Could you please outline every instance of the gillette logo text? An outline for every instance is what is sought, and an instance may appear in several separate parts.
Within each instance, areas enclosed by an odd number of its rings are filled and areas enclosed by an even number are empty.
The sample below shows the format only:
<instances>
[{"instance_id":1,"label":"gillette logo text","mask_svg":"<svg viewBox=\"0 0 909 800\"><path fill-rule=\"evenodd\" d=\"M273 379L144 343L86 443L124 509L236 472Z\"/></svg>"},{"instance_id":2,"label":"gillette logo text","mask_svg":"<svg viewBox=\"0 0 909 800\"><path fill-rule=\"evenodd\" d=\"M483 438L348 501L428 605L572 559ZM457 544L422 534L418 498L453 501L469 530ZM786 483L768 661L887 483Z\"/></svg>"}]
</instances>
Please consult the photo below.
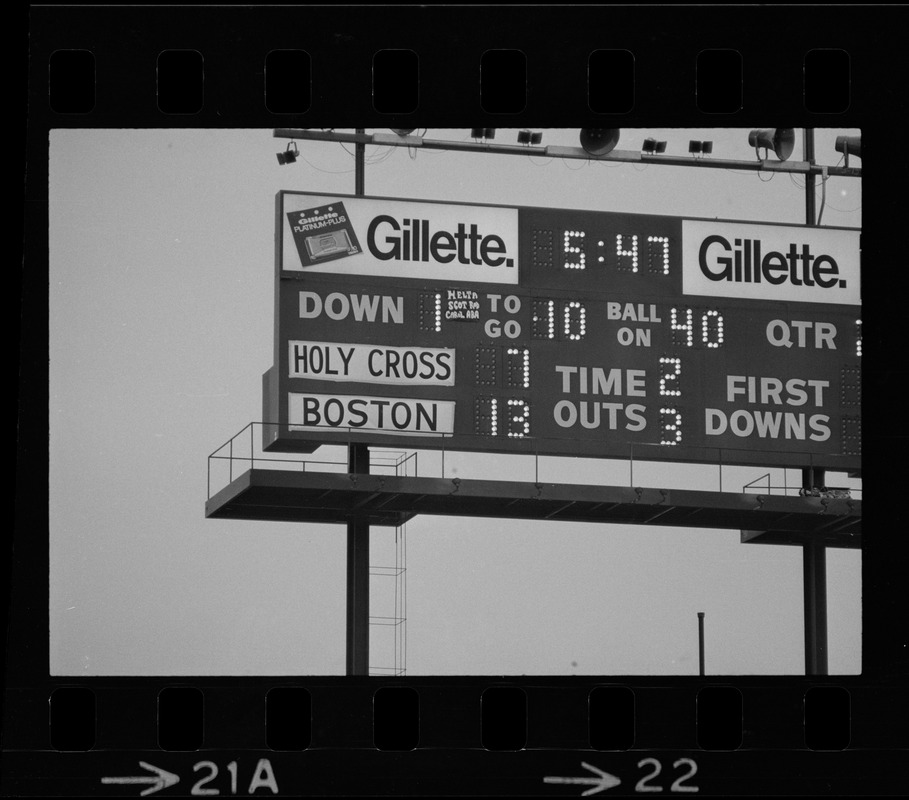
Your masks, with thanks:
<instances>
[{"instance_id":1,"label":"gillette logo text","mask_svg":"<svg viewBox=\"0 0 909 800\"><path fill-rule=\"evenodd\" d=\"M725 237L715 234L706 237L700 245L697 262L703 275L711 281L730 281L738 283L758 283L762 281L775 285L788 283L793 286L818 287L825 290L834 287L846 288L847 281L841 278L837 261L829 254L813 254L809 244L789 243L787 251L770 250L763 253L761 239L735 238L731 242Z\"/></svg>"},{"instance_id":2,"label":"gillette logo text","mask_svg":"<svg viewBox=\"0 0 909 800\"><path fill-rule=\"evenodd\" d=\"M856 229L798 226L703 220L682 220L682 285L684 294L784 302L861 305L861 260L860 231Z\"/></svg>"},{"instance_id":3,"label":"gillette logo text","mask_svg":"<svg viewBox=\"0 0 909 800\"><path fill-rule=\"evenodd\" d=\"M463 265L514 268L514 258L509 256L504 239L493 233L483 233L477 224L457 223L453 230L433 228L429 219L407 218L399 219L387 214L383 214L373 218L369 225L367 233L367 247L372 256L381 261L432 262L443 264L454 262Z\"/></svg>"}]
</instances>

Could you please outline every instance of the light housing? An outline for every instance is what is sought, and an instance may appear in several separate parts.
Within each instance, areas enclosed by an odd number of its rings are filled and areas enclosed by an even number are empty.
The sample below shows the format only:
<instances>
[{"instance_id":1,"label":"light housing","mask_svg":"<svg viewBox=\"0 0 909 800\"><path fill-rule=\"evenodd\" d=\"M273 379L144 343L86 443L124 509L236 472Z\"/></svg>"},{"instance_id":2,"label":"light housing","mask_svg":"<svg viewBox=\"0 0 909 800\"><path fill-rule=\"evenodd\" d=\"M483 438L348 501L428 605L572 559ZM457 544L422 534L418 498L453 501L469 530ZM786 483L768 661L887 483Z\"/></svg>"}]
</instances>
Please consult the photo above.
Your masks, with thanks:
<instances>
[{"instance_id":1,"label":"light housing","mask_svg":"<svg viewBox=\"0 0 909 800\"><path fill-rule=\"evenodd\" d=\"M298 149L295 142L291 141L284 152L280 152L276 154L279 165L283 165L295 163L299 155Z\"/></svg>"},{"instance_id":2,"label":"light housing","mask_svg":"<svg viewBox=\"0 0 909 800\"><path fill-rule=\"evenodd\" d=\"M664 153L668 142L660 140L659 141L652 138L646 138L642 144L642 153L655 154Z\"/></svg>"},{"instance_id":3,"label":"light housing","mask_svg":"<svg viewBox=\"0 0 909 800\"><path fill-rule=\"evenodd\" d=\"M495 128L475 128L471 130L471 136L475 139L495 139Z\"/></svg>"},{"instance_id":4,"label":"light housing","mask_svg":"<svg viewBox=\"0 0 909 800\"><path fill-rule=\"evenodd\" d=\"M518 143L523 144L531 144L533 145L540 144L542 140L542 132L538 131L532 131L528 129L523 129L518 132L517 139Z\"/></svg>"}]
</instances>

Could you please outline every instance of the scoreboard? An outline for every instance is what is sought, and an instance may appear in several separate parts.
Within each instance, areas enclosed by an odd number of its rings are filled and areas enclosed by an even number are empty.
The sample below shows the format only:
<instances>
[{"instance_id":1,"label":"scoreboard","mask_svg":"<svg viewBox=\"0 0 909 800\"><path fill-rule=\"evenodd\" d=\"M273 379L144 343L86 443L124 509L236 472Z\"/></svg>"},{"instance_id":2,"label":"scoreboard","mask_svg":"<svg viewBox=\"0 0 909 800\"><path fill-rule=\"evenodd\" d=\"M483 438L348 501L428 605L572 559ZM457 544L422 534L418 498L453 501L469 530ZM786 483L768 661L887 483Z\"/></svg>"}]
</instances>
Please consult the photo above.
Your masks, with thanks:
<instances>
[{"instance_id":1,"label":"scoreboard","mask_svg":"<svg viewBox=\"0 0 909 800\"><path fill-rule=\"evenodd\" d=\"M861 373L860 246L858 230L533 207L512 207L279 191L276 200L275 364L264 376L264 420L266 449L310 452L322 443L362 442L382 446L715 463L822 467L853 472L861 469Z\"/></svg>"}]
</instances>

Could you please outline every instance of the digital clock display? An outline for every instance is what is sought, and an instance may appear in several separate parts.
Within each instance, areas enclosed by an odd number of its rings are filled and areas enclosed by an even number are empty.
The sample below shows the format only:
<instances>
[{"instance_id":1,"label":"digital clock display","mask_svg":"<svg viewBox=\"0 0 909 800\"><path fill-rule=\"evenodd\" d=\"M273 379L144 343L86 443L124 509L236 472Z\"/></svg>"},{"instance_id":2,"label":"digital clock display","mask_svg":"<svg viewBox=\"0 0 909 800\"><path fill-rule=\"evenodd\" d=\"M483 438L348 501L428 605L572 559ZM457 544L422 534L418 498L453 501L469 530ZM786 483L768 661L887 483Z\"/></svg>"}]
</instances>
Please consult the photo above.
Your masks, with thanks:
<instances>
[{"instance_id":1,"label":"digital clock display","mask_svg":"<svg viewBox=\"0 0 909 800\"><path fill-rule=\"evenodd\" d=\"M528 207L503 207L284 192L277 196L278 231L275 364L266 379L265 421L276 422L266 439L269 449L311 450L320 443L359 441L378 445L463 450L715 463L814 466L853 471L861 466L861 340L859 232L854 230ZM322 233L347 244L332 259L316 260L304 248ZM294 224L300 220L328 220L326 231Z\"/></svg>"}]
</instances>

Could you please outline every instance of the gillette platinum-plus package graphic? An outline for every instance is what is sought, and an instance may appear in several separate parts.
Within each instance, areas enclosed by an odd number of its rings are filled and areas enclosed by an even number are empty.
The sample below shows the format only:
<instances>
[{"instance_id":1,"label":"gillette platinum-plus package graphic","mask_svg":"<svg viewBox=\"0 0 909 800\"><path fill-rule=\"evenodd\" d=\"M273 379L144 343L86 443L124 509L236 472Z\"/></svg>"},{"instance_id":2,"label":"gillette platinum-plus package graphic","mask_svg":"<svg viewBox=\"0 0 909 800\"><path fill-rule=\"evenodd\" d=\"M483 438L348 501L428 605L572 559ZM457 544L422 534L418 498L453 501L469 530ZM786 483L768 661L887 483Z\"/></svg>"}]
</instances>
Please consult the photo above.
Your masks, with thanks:
<instances>
[{"instance_id":1,"label":"gillette platinum-plus package graphic","mask_svg":"<svg viewBox=\"0 0 909 800\"><path fill-rule=\"evenodd\" d=\"M343 204L339 202L328 205L291 212L287 214L302 265L306 267L313 264L341 258L360 252L359 243Z\"/></svg>"}]
</instances>

